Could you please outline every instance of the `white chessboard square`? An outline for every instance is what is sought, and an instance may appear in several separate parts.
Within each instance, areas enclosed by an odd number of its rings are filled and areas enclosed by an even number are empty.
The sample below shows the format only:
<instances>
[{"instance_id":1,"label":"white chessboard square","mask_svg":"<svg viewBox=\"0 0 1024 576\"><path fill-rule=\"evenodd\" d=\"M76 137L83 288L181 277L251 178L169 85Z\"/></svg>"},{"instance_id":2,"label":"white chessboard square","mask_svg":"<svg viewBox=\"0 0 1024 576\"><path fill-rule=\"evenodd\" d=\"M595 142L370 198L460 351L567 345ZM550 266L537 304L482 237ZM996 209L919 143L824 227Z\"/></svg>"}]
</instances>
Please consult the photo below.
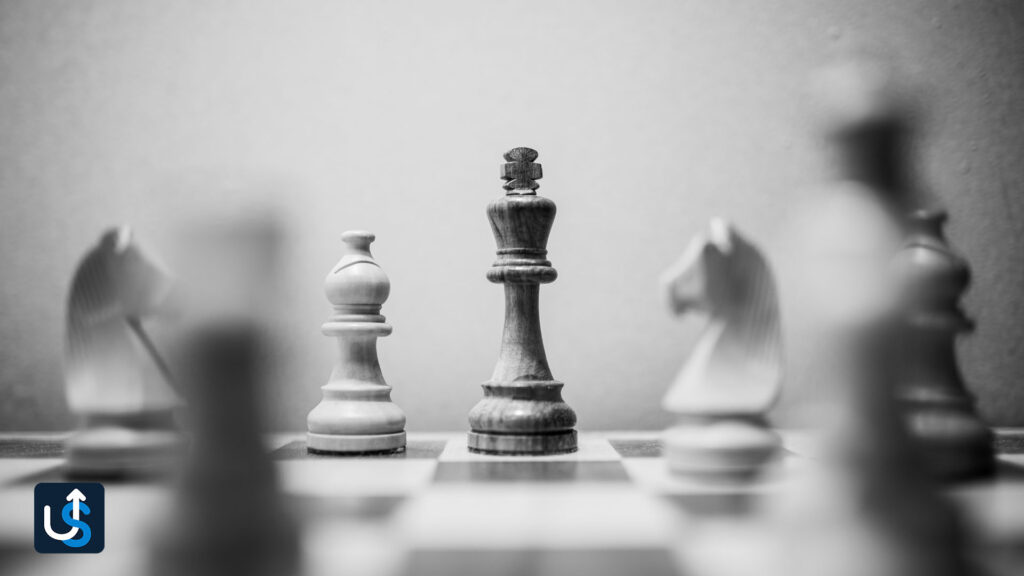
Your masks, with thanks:
<instances>
[{"instance_id":1,"label":"white chessboard square","mask_svg":"<svg viewBox=\"0 0 1024 576\"><path fill-rule=\"evenodd\" d=\"M470 451L467 444L467 439L465 435L449 440L439 459L443 462L518 461L571 461L594 462L621 461L621 457L607 439L587 434L580 434L578 441L578 450L573 453L538 456L520 455L494 455L475 453Z\"/></svg>"},{"instance_id":2,"label":"white chessboard square","mask_svg":"<svg viewBox=\"0 0 1024 576\"><path fill-rule=\"evenodd\" d=\"M393 529L407 547L417 549L564 549L646 548L667 546L678 532L681 516L656 498L637 490L629 484L609 485L581 484L567 485L504 484L475 486L471 489L452 486L437 486L403 503L393 518Z\"/></svg>"},{"instance_id":3,"label":"white chessboard square","mask_svg":"<svg viewBox=\"0 0 1024 576\"><path fill-rule=\"evenodd\" d=\"M0 460L0 486L4 486L14 484L30 478L41 476L48 473L55 475L62 469L65 460L58 458L5 458ZM30 485L34 486L35 482Z\"/></svg>"},{"instance_id":4,"label":"white chessboard square","mask_svg":"<svg viewBox=\"0 0 1024 576\"><path fill-rule=\"evenodd\" d=\"M294 495L326 498L346 496L404 496L419 491L431 483L437 464L436 460L420 459L348 459L340 460L317 459L313 460L290 460L277 462L283 492Z\"/></svg>"}]
</instances>

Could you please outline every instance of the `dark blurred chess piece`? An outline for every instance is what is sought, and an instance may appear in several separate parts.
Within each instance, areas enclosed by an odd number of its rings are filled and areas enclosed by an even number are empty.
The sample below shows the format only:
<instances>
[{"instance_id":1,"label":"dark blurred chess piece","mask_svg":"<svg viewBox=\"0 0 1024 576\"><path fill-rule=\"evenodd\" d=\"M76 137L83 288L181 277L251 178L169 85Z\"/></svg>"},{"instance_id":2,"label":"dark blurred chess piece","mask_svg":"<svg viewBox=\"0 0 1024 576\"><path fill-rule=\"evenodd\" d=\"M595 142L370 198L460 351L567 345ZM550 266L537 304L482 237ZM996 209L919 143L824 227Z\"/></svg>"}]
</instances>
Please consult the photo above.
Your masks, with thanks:
<instances>
[{"instance_id":1,"label":"dark blurred chess piece","mask_svg":"<svg viewBox=\"0 0 1024 576\"><path fill-rule=\"evenodd\" d=\"M343 257L326 277L325 290L335 312L323 326L324 334L338 339L340 357L327 384L322 387L323 399L309 414L307 444L310 451L340 453L377 453L403 450L406 444L405 415L390 399L391 388L384 379L378 360L377 339L390 334L392 329L380 311L390 292L390 280L370 253L370 245L376 238L371 232L349 231L341 236L346 248Z\"/></svg>"},{"instance_id":2,"label":"dark blurred chess piece","mask_svg":"<svg viewBox=\"0 0 1024 576\"><path fill-rule=\"evenodd\" d=\"M777 294L773 275L763 255L725 221L711 220L708 230L693 240L682 257L662 278L669 305L675 314L703 311L709 316L709 321L687 363L671 386L663 402L664 409L680 417L678 423L664 434L665 455L670 469L675 473L710 479L744 479L758 472L780 450L781 438L767 426L765 415L779 396L782 376L782 354Z\"/></svg>"},{"instance_id":3,"label":"dark blurred chess piece","mask_svg":"<svg viewBox=\"0 0 1024 576\"><path fill-rule=\"evenodd\" d=\"M170 386L168 370L144 328L142 321L165 310L171 287L170 277L136 242L127 226L105 231L97 245L87 253L75 273L68 299L65 366L68 401L72 411L84 418L84 426L67 441L67 472L73 476L101 476L145 475L163 473L171 466L181 445L181 438L173 422L173 410L179 406L178 396Z\"/></svg>"},{"instance_id":4,"label":"dark blurred chess piece","mask_svg":"<svg viewBox=\"0 0 1024 576\"><path fill-rule=\"evenodd\" d=\"M905 246L896 258L896 272L902 283L905 338L901 339L904 356L897 395L904 405L910 433L922 443L926 463L940 479L961 479L985 476L994 472L993 435L975 412L974 399L966 389L957 362L955 343L958 334L971 331L974 325L961 308L960 301L970 282L970 272L967 262L951 249L943 235L946 213L937 211L916 211L910 217L911 228Z\"/></svg>"},{"instance_id":5,"label":"dark blurred chess piece","mask_svg":"<svg viewBox=\"0 0 1024 576\"><path fill-rule=\"evenodd\" d=\"M245 574L251 576L291 576L299 573L299 546L296 522L284 507L272 461L263 442L259 404L261 376L267 369L265 340L253 326L240 320L195 327L181 345L180 377L189 405L189 427L193 437L170 516L161 519L151 556L152 575L159 576Z\"/></svg>"},{"instance_id":6,"label":"dark blurred chess piece","mask_svg":"<svg viewBox=\"0 0 1024 576\"><path fill-rule=\"evenodd\" d=\"M918 444L908 436L901 409L892 394L897 366L894 317L851 315L839 312L825 315L815 352L829 357L839 399L821 418L822 428L813 449L805 447L797 464L782 468L758 497L751 517L706 527L679 547L687 573L711 576L966 576L971 573L966 551L965 527L955 506L937 489L922 463Z\"/></svg>"},{"instance_id":7,"label":"dark blurred chess piece","mask_svg":"<svg viewBox=\"0 0 1024 576\"><path fill-rule=\"evenodd\" d=\"M919 446L908 435L900 407L892 394L899 359L893 357L895 332L890 318L858 319L855 325L829 326L827 342L822 343L821 351L834 360L834 376L839 379L842 400L825 428L823 443L807 469L796 472L778 499L766 502L766 513L785 542L779 558L785 568L777 573L790 575L959 576L968 574L964 550L964 529L955 506L939 493L922 464Z\"/></svg>"},{"instance_id":8,"label":"dark blurred chess piece","mask_svg":"<svg viewBox=\"0 0 1024 576\"><path fill-rule=\"evenodd\" d=\"M483 385L485 396L469 413L470 427L468 445L471 451L505 454L545 454L573 452L577 449L576 415L561 397L562 382L554 380L546 358L539 318L539 284L553 282L558 275L548 259L546 245L556 212L555 202L535 194L542 171L537 151L527 148L515 148L505 154L501 173L507 195L489 204L487 212L498 248L498 258L487 274L488 281L505 285L505 322L499 358L490 380Z\"/></svg>"}]
</instances>

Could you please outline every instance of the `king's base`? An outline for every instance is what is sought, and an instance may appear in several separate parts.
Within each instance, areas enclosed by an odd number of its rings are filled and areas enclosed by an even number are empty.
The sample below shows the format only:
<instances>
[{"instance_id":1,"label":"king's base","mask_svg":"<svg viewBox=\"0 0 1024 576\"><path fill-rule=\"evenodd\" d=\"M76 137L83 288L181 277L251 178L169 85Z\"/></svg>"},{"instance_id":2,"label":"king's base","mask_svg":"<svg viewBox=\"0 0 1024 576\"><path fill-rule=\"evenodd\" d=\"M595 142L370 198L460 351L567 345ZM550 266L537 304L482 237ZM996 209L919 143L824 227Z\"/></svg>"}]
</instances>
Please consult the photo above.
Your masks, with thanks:
<instances>
[{"instance_id":1,"label":"king's base","mask_svg":"<svg viewBox=\"0 0 1024 576\"><path fill-rule=\"evenodd\" d=\"M575 429L563 432L540 434L500 434L472 431L468 433L468 447L471 452L499 455L545 455L577 452L577 434Z\"/></svg>"},{"instance_id":2,"label":"king's base","mask_svg":"<svg viewBox=\"0 0 1024 576\"><path fill-rule=\"evenodd\" d=\"M309 432L307 436L307 448L310 452L317 453L344 454L374 454L400 452L406 448L406 433L402 431L397 433L374 435L341 435L321 434Z\"/></svg>"},{"instance_id":3,"label":"king's base","mask_svg":"<svg viewBox=\"0 0 1024 576\"><path fill-rule=\"evenodd\" d=\"M178 463L184 444L181 434L170 430L140 430L110 425L84 430L71 437L67 443L67 458L64 473L71 478L103 478L159 476L170 473Z\"/></svg>"},{"instance_id":4,"label":"king's base","mask_svg":"<svg viewBox=\"0 0 1024 576\"><path fill-rule=\"evenodd\" d=\"M723 481L745 482L758 475L780 452L781 440L778 434L756 422L743 419L711 420L680 424L665 431L664 438L665 459L671 472L676 475L699 481L719 482Z\"/></svg>"}]
</instances>

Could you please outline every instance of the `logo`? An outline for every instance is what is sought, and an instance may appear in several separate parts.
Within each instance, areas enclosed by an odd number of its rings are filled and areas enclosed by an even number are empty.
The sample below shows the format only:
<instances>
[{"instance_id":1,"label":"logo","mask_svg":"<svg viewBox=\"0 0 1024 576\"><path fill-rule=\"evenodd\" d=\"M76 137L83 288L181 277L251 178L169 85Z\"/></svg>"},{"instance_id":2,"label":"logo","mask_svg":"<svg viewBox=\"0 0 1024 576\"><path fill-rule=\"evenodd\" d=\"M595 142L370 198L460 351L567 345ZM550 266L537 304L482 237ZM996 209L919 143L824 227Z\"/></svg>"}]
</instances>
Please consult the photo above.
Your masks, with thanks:
<instances>
[{"instance_id":1,"label":"logo","mask_svg":"<svg viewBox=\"0 0 1024 576\"><path fill-rule=\"evenodd\" d=\"M98 553L104 549L104 487L98 483L40 483L35 486L34 501L35 550L40 553Z\"/></svg>"}]
</instances>

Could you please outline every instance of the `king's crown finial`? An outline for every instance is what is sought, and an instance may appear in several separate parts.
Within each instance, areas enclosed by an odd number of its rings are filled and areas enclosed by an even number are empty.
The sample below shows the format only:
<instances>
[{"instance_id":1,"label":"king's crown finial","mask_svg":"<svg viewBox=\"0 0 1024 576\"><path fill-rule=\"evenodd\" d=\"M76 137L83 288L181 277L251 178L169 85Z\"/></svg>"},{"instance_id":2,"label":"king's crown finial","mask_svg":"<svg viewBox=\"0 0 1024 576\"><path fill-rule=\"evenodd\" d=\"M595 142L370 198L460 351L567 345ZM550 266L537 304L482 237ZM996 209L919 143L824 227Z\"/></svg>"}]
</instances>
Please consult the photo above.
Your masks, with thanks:
<instances>
[{"instance_id":1,"label":"king's crown finial","mask_svg":"<svg viewBox=\"0 0 1024 576\"><path fill-rule=\"evenodd\" d=\"M522 190L532 194L540 185L535 181L542 178L542 165L534 162L538 157L538 151L525 147L517 147L505 153L504 158L507 162L501 166L501 178L507 182L502 187L509 192Z\"/></svg>"}]
</instances>

